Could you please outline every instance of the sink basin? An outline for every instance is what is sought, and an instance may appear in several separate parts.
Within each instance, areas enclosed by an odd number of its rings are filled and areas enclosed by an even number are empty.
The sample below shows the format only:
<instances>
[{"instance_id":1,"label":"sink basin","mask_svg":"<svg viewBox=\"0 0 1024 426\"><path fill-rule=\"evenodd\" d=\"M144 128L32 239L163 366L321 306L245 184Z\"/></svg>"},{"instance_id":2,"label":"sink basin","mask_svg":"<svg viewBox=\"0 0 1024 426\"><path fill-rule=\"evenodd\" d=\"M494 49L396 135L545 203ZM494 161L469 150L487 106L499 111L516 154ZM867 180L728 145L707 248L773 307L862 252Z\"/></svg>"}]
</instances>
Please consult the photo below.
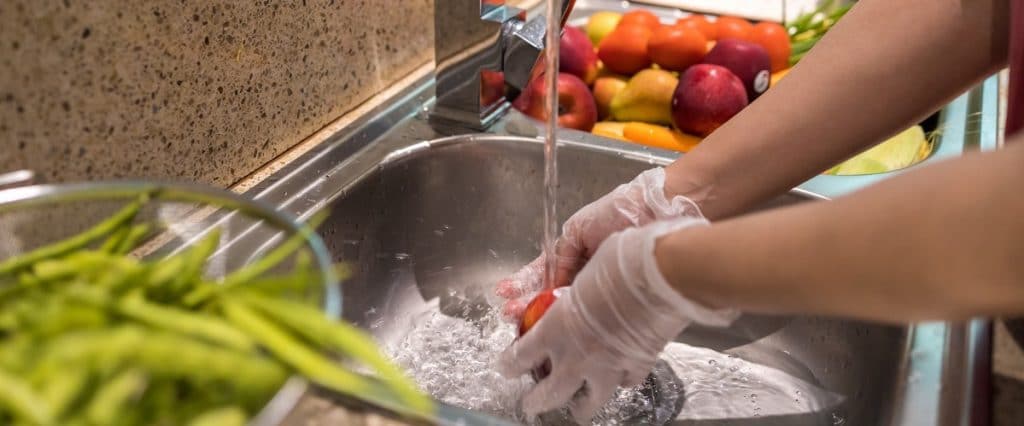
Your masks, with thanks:
<instances>
[{"instance_id":1,"label":"sink basin","mask_svg":"<svg viewBox=\"0 0 1024 426\"><path fill-rule=\"evenodd\" d=\"M538 255L542 212L539 197L543 177L541 144L538 140L503 136L478 136L442 139L390 157L379 167L358 179L330 203L332 214L321 230L329 249L341 260L357 265L353 278L344 285L344 317L371 330L383 341L394 344L415 326L409 315L436 309L448 316L476 319L489 310L488 298L494 282ZM879 424L890 407L908 333L906 329L819 318L776 318L751 316L724 330L694 328L680 336L680 342L730 353L750 362L773 368L841 396L843 402L822 411L785 417L784 424L833 425L833 415L854 424ZM632 157L580 144L565 144L560 150L559 213L568 214L660 161L653 157ZM773 201L767 208L815 199L811 194L793 192ZM763 418L752 424L784 420Z\"/></svg>"},{"instance_id":2,"label":"sink basin","mask_svg":"<svg viewBox=\"0 0 1024 426\"><path fill-rule=\"evenodd\" d=\"M320 231L335 258L351 263L356 275L342 286L344 317L366 328L385 344L400 342L431 313L455 326L475 320L476 327L486 323L493 282L537 256L541 231L542 152L536 126L512 110L485 134L466 134L466 129L437 127L428 123L425 113L432 101L433 81L428 76L397 94L248 191L248 195L305 218L324 207L333 212ZM917 324L903 327L874 325L827 318L745 316L728 329L690 328L671 346L685 349L687 361L723 353L722 363L740 362L762 374L756 378L785 377L789 386L778 394L804 389L798 409L773 411L762 398L761 416L710 417L688 416L707 402L687 394L676 413L685 418L675 424L710 425L875 425L968 425L984 418L989 398L987 383L990 351L987 322ZM646 169L672 161L679 154L617 142L577 131L560 131L559 164L560 169L559 210L562 217ZM759 208L767 209L839 195L870 182L837 178L827 181L817 178ZM440 404L438 424L502 424L504 420L485 409L469 410L470 404ZM968 112L971 98L988 106L988 83L951 104L950 110ZM671 365L685 388L693 389L695 365ZM744 384L722 381L721 389L742 391ZM819 397L818 404L808 405L804 400L812 390ZM987 141L990 127L985 120L978 134Z\"/></svg>"}]
</instances>

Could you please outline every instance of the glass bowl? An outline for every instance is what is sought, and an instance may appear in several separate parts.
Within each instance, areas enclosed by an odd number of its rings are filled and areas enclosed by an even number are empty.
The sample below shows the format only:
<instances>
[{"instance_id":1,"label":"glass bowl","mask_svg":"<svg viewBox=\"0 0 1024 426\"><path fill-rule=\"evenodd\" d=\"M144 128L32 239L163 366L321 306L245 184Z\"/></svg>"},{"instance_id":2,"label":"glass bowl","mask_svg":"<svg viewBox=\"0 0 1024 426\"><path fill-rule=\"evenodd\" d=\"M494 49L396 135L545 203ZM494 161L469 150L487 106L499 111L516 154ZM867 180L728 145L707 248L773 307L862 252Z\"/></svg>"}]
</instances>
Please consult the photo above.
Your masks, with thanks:
<instances>
[{"instance_id":1,"label":"glass bowl","mask_svg":"<svg viewBox=\"0 0 1024 426\"><path fill-rule=\"evenodd\" d=\"M340 318L342 304L337 275L323 241L296 218L269 205L226 191L197 185L142 182L100 182L19 187L0 191L0 266L4 260L83 234L143 197L149 197L130 221L134 223L157 224L146 232L139 245L130 255L148 260L159 259L178 252L196 243L215 229L219 234L219 244L206 262L204 279L216 279L225 276L299 235L305 250L296 250L271 270L278 271L294 265L301 252L316 281L304 285L300 299L320 306L332 320ZM250 420L249 424L270 425L279 423L295 405L307 388L306 380L293 375Z\"/></svg>"}]
</instances>

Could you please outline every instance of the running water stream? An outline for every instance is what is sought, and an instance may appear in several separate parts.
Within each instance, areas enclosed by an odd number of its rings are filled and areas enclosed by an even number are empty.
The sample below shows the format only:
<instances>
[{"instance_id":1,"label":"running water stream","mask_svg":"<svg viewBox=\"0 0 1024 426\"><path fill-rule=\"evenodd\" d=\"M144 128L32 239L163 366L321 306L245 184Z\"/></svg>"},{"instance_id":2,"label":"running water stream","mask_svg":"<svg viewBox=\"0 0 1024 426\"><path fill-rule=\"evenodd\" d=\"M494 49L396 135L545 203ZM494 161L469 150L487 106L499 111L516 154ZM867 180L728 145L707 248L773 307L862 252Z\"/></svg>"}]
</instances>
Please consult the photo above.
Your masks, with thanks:
<instances>
[{"instance_id":1,"label":"running water stream","mask_svg":"<svg viewBox=\"0 0 1024 426\"><path fill-rule=\"evenodd\" d=\"M544 73L546 94L545 105L548 117L545 128L544 154L545 168L543 198L544 208L543 251L546 255L545 266L544 288L554 288L556 264L556 240L558 235L557 200L558 177L557 172L557 136L559 104L558 93L559 49L562 21L562 3L569 0L545 0L546 12L545 56L545 68Z\"/></svg>"}]
</instances>

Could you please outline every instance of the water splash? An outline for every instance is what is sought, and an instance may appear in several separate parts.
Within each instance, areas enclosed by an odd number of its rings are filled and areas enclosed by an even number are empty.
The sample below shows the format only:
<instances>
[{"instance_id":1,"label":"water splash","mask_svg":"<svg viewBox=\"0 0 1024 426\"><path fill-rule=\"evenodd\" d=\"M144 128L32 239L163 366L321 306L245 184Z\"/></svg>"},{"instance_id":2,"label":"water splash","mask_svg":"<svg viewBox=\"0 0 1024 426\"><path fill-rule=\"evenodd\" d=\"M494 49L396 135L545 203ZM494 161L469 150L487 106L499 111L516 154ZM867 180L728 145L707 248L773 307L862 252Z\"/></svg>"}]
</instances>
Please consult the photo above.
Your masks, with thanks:
<instances>
[{"instance_id":1,"label":"water splash","mask_svg":"<svg viewBox=\"0 0 1024 426\"><path fill-rule=\"evenodd\" d=\"M592 422L596 425L642 424L666 424L675 419L698 420L727 419L818 413L825 415L842 401L841 397L776 369L747 361L734 355L673 342L667 347L653 373L644 384L632 389L620 389ZM494 309L477 319L453 318L433 308L407 320L411 327L404 335L384 347L386 351L428 393L445 403L529 424L544 425L574 424L567 410L548 413L536 419L527 419L519 409L519 401L533 383L528 378L508 379L495 372L494 363L498 356L515 339L515 327L500 320Z\"/></svg>"},{"instance_id":2,"label":"water splash","mask_svg":"<svg viewBox=\"0 0 1024 426\"><path fill-rule=\"evenodd\" d=\"M474 321L446 316L438 311L429 311L412 321L417 325L397 343L385 347L386 352L428 393L444 403L505 417L516 417L519 398L530 385L525 379L508 380L496 372L493 363L497 355L511 343L515 336L514 326L504 324L490 316Z\"/></svg>"}]
</instances>

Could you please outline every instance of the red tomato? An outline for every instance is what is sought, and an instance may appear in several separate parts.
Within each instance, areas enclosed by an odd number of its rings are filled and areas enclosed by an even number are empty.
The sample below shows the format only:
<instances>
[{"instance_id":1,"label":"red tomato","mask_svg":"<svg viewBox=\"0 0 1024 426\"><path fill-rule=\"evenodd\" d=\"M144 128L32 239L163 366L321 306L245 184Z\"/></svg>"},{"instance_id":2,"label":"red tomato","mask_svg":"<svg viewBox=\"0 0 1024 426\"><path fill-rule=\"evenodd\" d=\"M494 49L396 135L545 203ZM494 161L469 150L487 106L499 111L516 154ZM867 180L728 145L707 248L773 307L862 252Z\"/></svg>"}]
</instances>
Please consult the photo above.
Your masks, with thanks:
<instances>
[{"instance_id":1,"label":"red tomato","mask_svg":"<svg viewBox=\"0 0 1024 426\"><path fill-rule=\"evenodd\" d=\"M640 9L635 9L623 14L621 19L617 27L621 27L631 25L637 25L645 27L652 31L656 29L661 25L660 20L657 16L648 10Z\"/></svg>"},{"instance_id":2,"label":"red tomato","mask_svg":"<svg viewBox=\"0 0 1024 426\"><path fill-rule=\"evenodd\" d=\"M647 49L649 55L654 62L665 69L675 71L683 71L688 67L703 60L706 52L707 41L704 35L697 30L688 26L663 26L654 32L648 41Z\"/></svg>"},{"instance_id":3,"label":"red tomato","mask_svg":"<svg viewBox=\"0 0 1024 426\"><path fill-rule=\"evenodd\" d=\"M786 30L783 26L776 23L762 22L753 26L749 35L749 41L759 45L768 53L771 61L771 71L774 73L780 71L789 67L789 59L791 52L791 48L790 39Z\"/></svg>"},{"instance_id":4,"label":"red tomato","mask_svg":"<svg viewBox=\"0 0 1024 426\"><path fill-rule=\"evenodd\" d=\"M702 33L708 41L717 40L717 28L715 24L707 20L704 15L695 14L679 19L676 23L677 26L684 26L696 29Z\"/></svg>"},{"instance_id":5,"label":"red tomato","mask_svg":"<svg viewBox=\"0 0 1024 426\"><path fill-rule=\"evenodd\" d=\"M748 41L752 26L750 23L744 19L736 17L724 16L718 18L715 23L717 31L717 40L721 40L730 38Z\"/></svg>"}]
</instances>

